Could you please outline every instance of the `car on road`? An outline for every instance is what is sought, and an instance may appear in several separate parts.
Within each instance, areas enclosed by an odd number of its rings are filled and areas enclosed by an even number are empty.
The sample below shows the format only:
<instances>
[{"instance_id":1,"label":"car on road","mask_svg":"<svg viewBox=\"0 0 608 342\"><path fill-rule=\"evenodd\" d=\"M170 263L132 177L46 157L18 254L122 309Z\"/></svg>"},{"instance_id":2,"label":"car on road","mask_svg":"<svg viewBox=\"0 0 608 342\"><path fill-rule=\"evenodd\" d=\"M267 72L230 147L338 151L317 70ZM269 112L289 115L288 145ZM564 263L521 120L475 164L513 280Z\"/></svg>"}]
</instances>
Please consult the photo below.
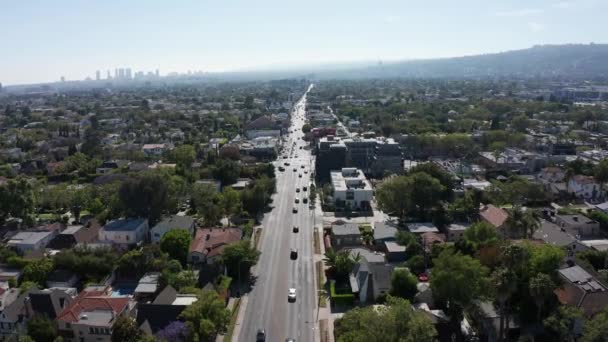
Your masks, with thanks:
<instances>
[{"instance_id":1,"label":"car on road","mask_svg":"<svg viewBox=\"0 0 608 342\"><path fill-rule=\"evenodd\" d=\"M266 337L265 331L264 329L260 329L257 331L256 338L256 342L264 342Z\"/></svg>"},{"instance_id":2,"label":"car on road","mask_svg":"<svg viewBox=\"0 0 608 342\"><path fill-rule=\"evenodd\" d=\"M293 207L292 212L294 213L298 213L298 209L295 207Z\"/></svg>"},{"instance_id":3,"label":"car on road","mask_svg":"<svg viewBox=\"0 0 608 342\"><path fill-rule=\"evenodd\" d=\"M301 146L299 147L300 151L303 147Z\"/></svg>"},{"instance_id":4,"label":"car on road","mask_svg":"<svg viewBox=\"0 0 608 342\"><path fill-rule=\"evenodd\" d=\"M300 172L298 176L300 178L302 178L302 174Z\"/></svg>"},{"instance_id":5,"label":"car on road","mask_svg":"<svg viewBox=\"0 0 608 342\"><path fill-rule=\"evenodd\" d=\"M308 174L308 171L306 170L303 171L305 172L303 173Z\"/></svg>"},{"instance_id":6,"label":"car on road","mask_svg":"<svg viewBox=\"0 0 608 342\"><path fill-rule=\"evenodd\" d=\"M288 292L288 300L291 302L295 302L296 298L296 289L294 288L290 288Z\"/></svg>"},{"instance_id":7,"label":"car on road","mask_svg":"<svg viewBox=\"0 0 608 342\"><path fill-rule=\"evenodd\" d=\"M292 248L290 253L290 257L292 260L296 260L298 256L298 250Z\"/></svg>"},{"instance_id":8,"label":"car on road","mask_svg":"<svg viewBox=\"0 0 608 342\"><path fill-rule=\"evenodd\" d=\"M284 341L289 342L295 342L296 340L292 338L288 338Z\"/></svg>"},{"instance_id":9,"label":"car on road","mask_svg":"<svg viewBox=\"0 0 608 342\"><path fill-rule=\"evenodd\" d=\"M299 203L299 198L297 197L296 196L295 201L296 204Z\"/></svg>"},{"instance_id":10,"label":"car on road","mask_svg":"<svg viewBox=\"0 0 608 342\"><path fill-rule=\"evenodd\" d=\"M284 166L288 166L291 164L289 162L285 162L284 165Z\"/></svg>"},{"instance_id":11,"label":"car on road","mask_svg":"<svg viewBox=\"0 0 608 342\"><path fill-rule=\"evenodd\" d=\"M305 204L308 203L308 198L304 197L303 199L303 203Z\"/></svg>"},{"instance_id":12,"label":"car on road","mask_svg":"<svg viewBox=\"0 0 608 342\"><path fill-rule=\"evenodd\" d=\"M299 231L299 227L297 226L293 226L293 231L294 233L298 233Z\"/></svg>"},{"instance_id":13,"label":"car on road","mask_svg":"<svg viewBox=\"0 0 608 342\"><path fill-rule=\"evenodd\" d=\"M277 168L280 169L278 170L282 172L285 171L285 168L281 166L282 167Z\"/></svg>"},{"instance_id":14,"label":"car on road","mask_svg":"<svg viewBox=\"0 0 608 342\"><path fill-rule=\"evenodd\" d=\"M306 167L303 165L301 165L301 168L304 169Z\"/></svg>"},{"instance_id":15,"label":"car on road","mask_svg":"<svg viewBox=\"0 0 608 342\"><path fill-rule=\"evenodd\" d=\"M302 191L307 191L307 186L303 186L302 189Z\"/></svg>"},{"instance_id":16,"label":"car on road","mask_svg":"<svg viewBox=\"0 0 608 342\"><path fill-rule=\"evenodd\" d=\"M295 168L294 167L293 172L297 172L297 169Z\"/></svg>"},{"instance_id":17,"label":"car on road","mask_svg":"<svg viewBox=\"0 0 608 342\"><path fill-rule=\"evenodd\" d=\"M300 191L300 189L298 188L296 188L296 193L299 193Z\"/></svg>"}]
</instances>

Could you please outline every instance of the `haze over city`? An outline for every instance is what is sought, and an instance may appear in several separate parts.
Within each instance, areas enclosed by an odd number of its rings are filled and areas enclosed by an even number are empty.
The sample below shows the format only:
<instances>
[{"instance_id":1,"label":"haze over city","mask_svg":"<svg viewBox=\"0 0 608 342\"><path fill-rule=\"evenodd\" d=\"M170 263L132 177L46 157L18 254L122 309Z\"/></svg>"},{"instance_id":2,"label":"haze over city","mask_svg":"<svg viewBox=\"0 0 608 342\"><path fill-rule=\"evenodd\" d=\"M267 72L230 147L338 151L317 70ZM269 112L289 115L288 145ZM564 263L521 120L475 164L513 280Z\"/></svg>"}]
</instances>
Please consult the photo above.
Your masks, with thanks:
<instances>
[{"instance_id":1,"label":"haze over city","mask_svg":"<svg viewBox=\"0 0 608 342\"><path fill-rule=\"evenodd\" d=\"M322 1L290 2L275 0L249 1L77 1L59 0L55 1L3 1L0 5L0 19L2 23L3 53L0 69L0 81L6 84L18 84L57 81L63 75L68 81L93 76L96 70L104 71L128 65L135 70L160 70L164 73L194 71L225 71L282 68L357 61L378 61L460 56L525 48L538 44L551 44L602 42L608 29L604 15L608 9L608 2L599 0L560 1L556 0L513 1L451 0L415 1Z\"/></svg>"}]
</instances>

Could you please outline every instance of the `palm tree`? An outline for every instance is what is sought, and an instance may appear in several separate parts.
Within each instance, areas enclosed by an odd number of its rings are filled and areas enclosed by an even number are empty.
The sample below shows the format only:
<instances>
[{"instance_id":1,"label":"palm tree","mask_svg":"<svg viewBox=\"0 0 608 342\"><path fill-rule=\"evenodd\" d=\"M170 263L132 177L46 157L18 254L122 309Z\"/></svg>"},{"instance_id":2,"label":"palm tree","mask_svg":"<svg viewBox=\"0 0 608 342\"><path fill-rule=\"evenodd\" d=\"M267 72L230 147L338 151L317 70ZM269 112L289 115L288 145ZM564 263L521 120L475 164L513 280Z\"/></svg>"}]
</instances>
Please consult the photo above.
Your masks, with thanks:
<instances>
[{"instance_id":1,"label":"palm tree","mask_svg":"<svg viewBox=\"0 0 608 342\"><path fill-rule=\"evenodd\" d=\"M517 280L513 273L508 269L504 267L500 267L494 271L491 277L491 282L496 292L496 298L499 303L500 318L499 335L498 341L502 341L505 333L505 321L507 330L508 328L508 313L507 304L512 294L516 291L517 285Z\"/></svg>"},{"instance_id":2,"label":"palm tree","mask_svg":"<svg viewBox=\"0 0 608 342\"><path fill-rule=\"evenodd\" d=\"M325 256L323 260L328 267L331 268L335 267L336 264L337 254L333 249L334 248L327 248L325 252Z\"/></svg>"},{"instance_id":3,"label":"palm tree","mask_svg":"<svg viewBox=\"0 0 608 342\"><path fill-rule=\"evenodd\" d=\"M552 294L556 286L549 275L543 273L539 273L531 278L529 283L529 287L530 295L534 298L537 308L537 319L539 322L541 318L542 310L543 306L548 297Z\"/></svg>"},{"instance_id":4,"label":"palm tree","mask_svg":"<svg viewBox=\"0 0 608 342\"><path fill-rule=\"evenodd\" d=\"M532 210L529 209L525 210L520 206L516 205L509 211L509 215L506 222L511 234L522 235L526 239L531 236L540 226L539 220L536 213Z\"/></svg>"}]
</instances>

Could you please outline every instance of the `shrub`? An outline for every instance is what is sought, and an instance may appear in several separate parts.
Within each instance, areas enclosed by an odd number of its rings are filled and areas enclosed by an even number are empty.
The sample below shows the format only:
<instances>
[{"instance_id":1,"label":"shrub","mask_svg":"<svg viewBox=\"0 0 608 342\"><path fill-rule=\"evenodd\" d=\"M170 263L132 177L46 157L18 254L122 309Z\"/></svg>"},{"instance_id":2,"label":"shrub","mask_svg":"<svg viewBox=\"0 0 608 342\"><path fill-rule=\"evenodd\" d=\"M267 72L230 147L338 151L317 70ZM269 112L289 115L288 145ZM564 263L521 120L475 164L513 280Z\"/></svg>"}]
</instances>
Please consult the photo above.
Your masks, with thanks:
<instances>
[{"instance_id":1,"label":"shrub","mask_svg":"<svg viewBox=\"0 0 608 342\"><path fill-rule=\"evenodd\" d=\"M332 281L330 284L330 299L332 304L337 305L344 305L349 306L353 304L354 302L355 296L351 293L344 293L340 294L336 293L335 284L336 283Z\"/></svg>"}]
</instances>

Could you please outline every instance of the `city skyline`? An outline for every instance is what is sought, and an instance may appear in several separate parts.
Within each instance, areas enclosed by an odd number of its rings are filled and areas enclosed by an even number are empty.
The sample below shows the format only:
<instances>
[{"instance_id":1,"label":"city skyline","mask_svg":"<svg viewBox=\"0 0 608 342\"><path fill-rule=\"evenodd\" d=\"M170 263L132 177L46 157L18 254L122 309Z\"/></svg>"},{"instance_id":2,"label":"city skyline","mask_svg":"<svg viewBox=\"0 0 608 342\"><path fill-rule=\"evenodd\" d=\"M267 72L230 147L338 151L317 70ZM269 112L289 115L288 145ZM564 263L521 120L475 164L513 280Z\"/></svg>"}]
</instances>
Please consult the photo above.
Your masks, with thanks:
<instances>
[{"instance_id":1,"label":"city skyline","mask_svg":"<svg viewBox=\"0 0 608 342\"><path fill-rule=\"evenodd\" d=\"M212 72L295 67L343 62L395 60L448 57L498 52L525 48L538 44L601 43L608 26L602 15L608 8L608 2L596 0L573 0L497 1L489 3L478 0L467 0L457 3L445 0L435 0L432 5L399 1L384 1L380 3L336 1L329 3L312 0L300 7L274 0L266 0L253 4L241 1L217 3L184 1L173 3L133 1L127 4L110 1L93 3L59 0L52 4L9 1L0 4L0 19L7 48L0 70L2 82L7 85L57 81L62 75L67 79L95 78L95 71L102 65L130 65L133 70L163 70L182 73L188 70L200 70Z\"/></svg>"}]
</instances>

